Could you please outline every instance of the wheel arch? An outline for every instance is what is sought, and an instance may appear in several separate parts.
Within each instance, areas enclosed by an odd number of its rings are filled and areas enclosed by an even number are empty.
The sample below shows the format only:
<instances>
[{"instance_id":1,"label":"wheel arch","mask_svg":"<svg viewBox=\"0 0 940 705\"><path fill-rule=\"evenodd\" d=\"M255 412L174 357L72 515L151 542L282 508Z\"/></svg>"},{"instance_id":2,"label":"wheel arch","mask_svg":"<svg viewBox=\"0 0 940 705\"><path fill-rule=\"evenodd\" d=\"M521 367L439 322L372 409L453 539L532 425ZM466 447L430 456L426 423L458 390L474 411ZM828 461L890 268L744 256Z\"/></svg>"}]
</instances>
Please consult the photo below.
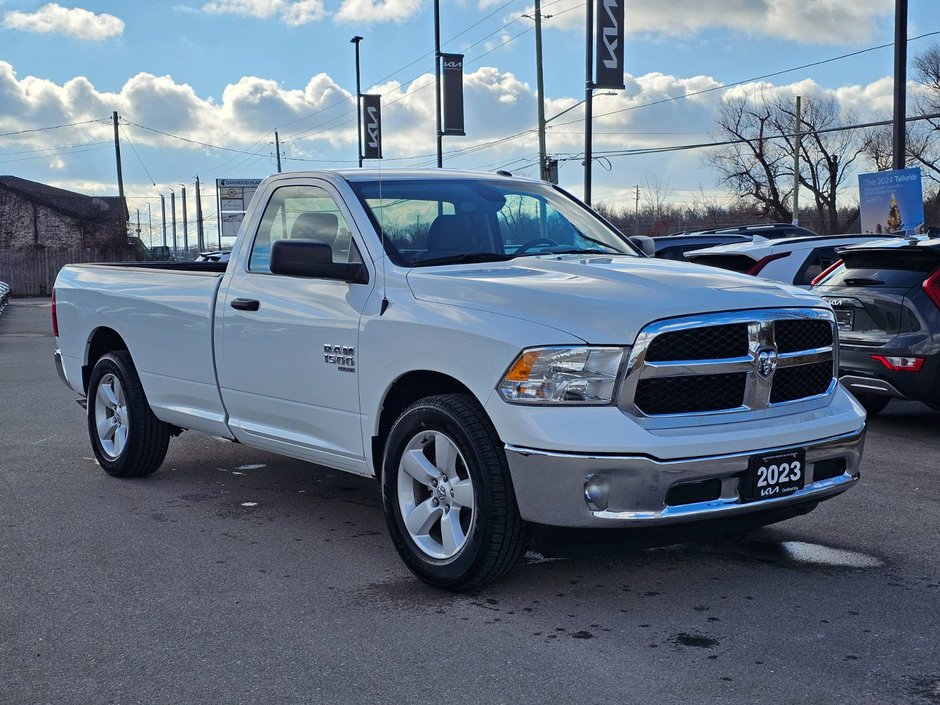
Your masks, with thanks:
<instances>
[{"instance_id":1,"label":"wheel arch","mask_svg":"<svg viewBox=\"0 0 940 705\"><path fill-rule=\"evenodd\" d=\"M394 422L406 408L416 401L429 396L452 393L474 395L470 389L456 378L444 373L428 370L414 370L401 375L391 384L381 402L377 432L372 438L372 464L375 477L380 477L385 443Z\"/></svg>"},{"instance_id":2,"label":"wheel arch","mask_svg":"<svg viewBox=\"0 0 940 705\"><path fill-rule=\"evenodd\" d=\"M92 370L99 359L107 353L119 350L129 351L128 346L120 335L113 328L102 326L95 329L90 335L86 344L85 362L82 368L82 388L87 392Z\"/></svg>"}]
</instances>

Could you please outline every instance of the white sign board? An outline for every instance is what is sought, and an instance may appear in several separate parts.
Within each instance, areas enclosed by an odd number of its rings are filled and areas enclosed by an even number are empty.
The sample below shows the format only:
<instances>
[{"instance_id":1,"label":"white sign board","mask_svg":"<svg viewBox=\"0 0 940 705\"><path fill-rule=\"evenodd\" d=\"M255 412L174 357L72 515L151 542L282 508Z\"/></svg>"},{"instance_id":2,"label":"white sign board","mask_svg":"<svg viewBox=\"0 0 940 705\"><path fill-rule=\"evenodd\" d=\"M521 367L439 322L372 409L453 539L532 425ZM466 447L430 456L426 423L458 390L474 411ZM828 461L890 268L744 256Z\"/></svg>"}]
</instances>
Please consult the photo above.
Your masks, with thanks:
<instances>
[{"instance_id":1,"label":"white sign board","mask_svg":"<svg viewBox=\"0 0 940 705\"><path fill-rule=\"evenodd\" d=\"M216 179L217 209L219 226L220 248L231 248L248 206L254 193L263 179Z\"/></svg>"}]
</instances>

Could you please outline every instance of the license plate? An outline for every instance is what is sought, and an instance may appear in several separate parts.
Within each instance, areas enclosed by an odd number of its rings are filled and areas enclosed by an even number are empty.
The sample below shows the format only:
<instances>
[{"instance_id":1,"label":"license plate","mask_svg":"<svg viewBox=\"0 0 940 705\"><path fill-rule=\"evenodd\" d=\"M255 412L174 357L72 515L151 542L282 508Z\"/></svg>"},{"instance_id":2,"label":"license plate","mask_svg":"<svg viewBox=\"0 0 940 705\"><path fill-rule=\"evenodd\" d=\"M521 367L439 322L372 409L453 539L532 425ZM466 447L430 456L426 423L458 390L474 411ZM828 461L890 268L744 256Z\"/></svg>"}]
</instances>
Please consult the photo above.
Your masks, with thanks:
<instances>
[{"instance_id":1,"label":"license plate","mask_svg":"<svg viewBox=\"0 0 940 705\"><path fill-rule=\"evenodd\" d=\"M786 496L803 488L805 483L805 449L798 449L789 451L765 455L752 456L749 460L748 470L741 483L742 489L740 493L742 501L751 501Z\"/></svg>"},{"instance_id":2,"label":"license plate","mask_svg":"<svg viewBox=\"0 0 940 705\"><path fill-rule=\"evenodd\" d=\"M854 328L854 319L855 311L851 309L836 309L834 310L836 317L838 329L841 331L852 331Z\"/></svg>"}]
</instances>

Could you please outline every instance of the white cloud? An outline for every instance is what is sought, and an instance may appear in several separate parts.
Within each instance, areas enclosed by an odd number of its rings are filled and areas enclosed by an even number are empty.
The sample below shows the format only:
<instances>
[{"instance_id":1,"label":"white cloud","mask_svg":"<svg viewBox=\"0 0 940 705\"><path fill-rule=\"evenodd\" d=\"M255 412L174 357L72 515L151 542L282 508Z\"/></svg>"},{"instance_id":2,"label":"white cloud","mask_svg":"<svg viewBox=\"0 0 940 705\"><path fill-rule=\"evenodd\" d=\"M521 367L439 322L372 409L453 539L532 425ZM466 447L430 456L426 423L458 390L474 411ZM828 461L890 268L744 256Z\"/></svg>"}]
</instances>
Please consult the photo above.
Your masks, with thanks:
<instances>
[{"instance_id":1,"label":"white cloud","mask_svg":"<svg viewBox=\"0 0 940 705\"><path fill-rule=\"evenodd\" d=\"M343 0L335 19L341 22L376 23L381 22L402 22L411 18L420 10L422 0Z\"/></svg>"},{"instance_id":2,"label":"white cloud","mask_svg":"<svg viewBox=\"0 0 940 705\"><path fill-rule=\"evenodd\" d=\"M190 85L144 72L130 78L115 92L100 91L84 76L60 84L30 76L18 78L11 65L0 60L0 133L92 120L97 122L66 130L31 132L5 140L5 151L55 149L41 156L59 181L92 182L101 176L90 157L58 150L62 145L106 141L112 137L110 121L103 119L116 109L125 120L194 141L185 141L125 124L124 131L138 148L157 147L146 163L160 181L159 171L194 173L215 168L231 159L242 159L249 174L270 173L264 143L272 140L271 130L278 128L287 157L322 160L317 164L286 160L285 169L349 166L356 160L355 98L328 74L316 74L304 86L288 87L268 78L248 76L226 86L220 96L199 96ZM891 108L891 78L828 90L809 80L778 86L760 82L723 90L710 76L678 77L655 72L640 76L625 75L625 91L595 97L594 149L596 153L707 142L715 131L714 120L723 97L761 90L808 98L831 95L864 122ZM507 166L512 172L533 175L537 149L535 88L498 68L482 67L465 75L466 137L445 137L445 167L493 169ZM425 74L406 86L393 82L368 88L366 92L382 94L384 167L435 163L434 75ZM699 182L711 187L712 175L701 168L701 150L611 159L611 173L597 166L595 199L611 199L620 190L660 175L675 189L695 189ZM580 155L583 149L583 112L580 105L551 123L547 135L549 153L562 157L561 182L580 194ZM579 102L580 95L550 98L545 113L551 117ZM260 153L258 159L209 149L198 142ZM911 82L909 90L913 95L919 89Z\"/></svg>"},{"instance_id":3,"label":"white cloud","mask_svg":"<svg viewBox=\"0 0 940 705\"><path fill-rule=\"evenodd\" d=\"M690 35L709 28L726 28L780 39L827 44L851 44L872 39L879 21L887 19L893 21L893 0L811 0L674 0L664 3L659 0L633 0L626 4L625 29L628 34L650 33L671 36ZM583 32L585 16L583 0L563 0L542 10L546 18L544 28ZM492 4L491 0L481 0L481 8ZM531 15L534 10L528 7L525 12Z\"/></svg>"},{"instance_id":4,"label":"white cloud","mask_svg":"<svg viewBox=\"0 0 940 705\"><path fill-rule=\"evenodd\" d=\"M325 16L323 0L213 0L203 5L202 10L211 14L232 14L263 19L278 18L286 24L293 26L303 25L321 19Z\"/></svg>"},{"instance_id":5,"label":"white cloud","mask_svg":"<svg viewBox=\"0 0 940 705\"><path fill-rule=\"evenodd\" d=\"M125 24L120 18L105 13L97 14L81 8L66 8L54 3L49 3L32 13L8 10L3 16L3 26L8 29L13 29L38 33L61 34L79 39L91 41L100 41L122 34Z\"/></svg>"}]
</instances>

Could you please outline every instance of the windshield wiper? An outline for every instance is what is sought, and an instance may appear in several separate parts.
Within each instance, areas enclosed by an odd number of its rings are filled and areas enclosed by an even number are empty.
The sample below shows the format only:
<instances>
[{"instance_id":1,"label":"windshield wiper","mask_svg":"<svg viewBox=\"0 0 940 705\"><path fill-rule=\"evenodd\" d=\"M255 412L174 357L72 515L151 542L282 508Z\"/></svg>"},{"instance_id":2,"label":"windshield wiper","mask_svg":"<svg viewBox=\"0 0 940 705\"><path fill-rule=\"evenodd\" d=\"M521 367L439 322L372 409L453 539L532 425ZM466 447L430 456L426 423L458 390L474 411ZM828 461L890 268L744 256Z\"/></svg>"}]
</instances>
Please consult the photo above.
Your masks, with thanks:
<instances>
[{"instance_id":1,"label":"windshield wiper","mask_svg":"<svg viewBox=\"0 0 940 705\"><path fill-rule=\"evenodd\" d=\"M462 263L475 263L505 261L512 259L512 255L501 254L492 252L469 252L446 256L416 260L410 264L414 267L420 267L438 265Z\"/></svg>"},{"instance_id":2,"label":"windshield wiper","mask_svg":"<svg viewBox=\"0 0 940 705\"><path fill-rule=\"evenodd\" d=\"M594 255L600 256L623 255L634 256L630 253L620 252L612 249L605 251L594 249L585 249L571 248L562 250L548 249L527 252L517 255L512 255L512 257L543 256L549 256L575 254Z\"/></svg>"}]
</instances>

